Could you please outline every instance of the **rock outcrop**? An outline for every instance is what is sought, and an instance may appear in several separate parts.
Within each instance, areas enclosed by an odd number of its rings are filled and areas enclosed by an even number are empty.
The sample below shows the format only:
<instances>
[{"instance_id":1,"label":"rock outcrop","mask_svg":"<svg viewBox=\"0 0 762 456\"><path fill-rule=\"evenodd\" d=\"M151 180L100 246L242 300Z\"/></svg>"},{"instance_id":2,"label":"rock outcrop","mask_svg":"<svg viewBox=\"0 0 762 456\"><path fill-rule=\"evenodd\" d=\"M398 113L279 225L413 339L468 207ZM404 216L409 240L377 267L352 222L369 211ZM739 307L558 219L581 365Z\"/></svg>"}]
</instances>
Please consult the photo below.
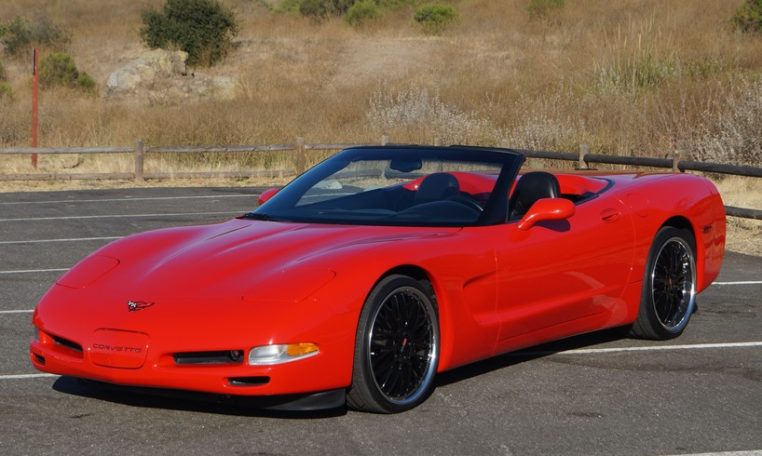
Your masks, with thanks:
<instances>
[{"instance_id":1,"label":"rock outcrop","mask_svg":"<svg viewBox=\"0 0 762 456\"><path fill-rule=\"evenodd\" d=\"M208 97L220 99L229 99L235 97L235 84L232 78L225 76L209 76L189 71L185 64L189 54L183 51L169 51L158 49L144 52L136 59L111 73L107 79L104 94L105 98L120 99L128 99L138 102L147 102L151 104L170 104L190 99Z\"/></svg>"}]
</instances>

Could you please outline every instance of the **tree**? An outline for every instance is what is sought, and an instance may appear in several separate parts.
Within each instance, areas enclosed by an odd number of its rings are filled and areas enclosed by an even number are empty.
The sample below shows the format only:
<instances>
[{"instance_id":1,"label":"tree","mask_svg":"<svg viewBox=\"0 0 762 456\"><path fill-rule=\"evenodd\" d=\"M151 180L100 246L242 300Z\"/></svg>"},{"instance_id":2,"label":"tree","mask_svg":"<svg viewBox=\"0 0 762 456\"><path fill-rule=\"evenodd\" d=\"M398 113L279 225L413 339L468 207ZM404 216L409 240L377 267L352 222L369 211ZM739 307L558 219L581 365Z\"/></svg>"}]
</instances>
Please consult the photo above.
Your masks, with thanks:
<instances>
[{"instance_id":1,"label":"tree","mask_svg":"<svg viewBox=\"0 0 762 456\"><path fill-rule=\"evenodd\" d=\"M150 9L143 11L143 25L141 35L145 43L152 48L179 48L188 53L188 66L210 66L220 61L232 47L232 37L238 33L238 26L234 13L225 7L217 0L167 0L161 11Z\"/></svg>"}]
</instances>

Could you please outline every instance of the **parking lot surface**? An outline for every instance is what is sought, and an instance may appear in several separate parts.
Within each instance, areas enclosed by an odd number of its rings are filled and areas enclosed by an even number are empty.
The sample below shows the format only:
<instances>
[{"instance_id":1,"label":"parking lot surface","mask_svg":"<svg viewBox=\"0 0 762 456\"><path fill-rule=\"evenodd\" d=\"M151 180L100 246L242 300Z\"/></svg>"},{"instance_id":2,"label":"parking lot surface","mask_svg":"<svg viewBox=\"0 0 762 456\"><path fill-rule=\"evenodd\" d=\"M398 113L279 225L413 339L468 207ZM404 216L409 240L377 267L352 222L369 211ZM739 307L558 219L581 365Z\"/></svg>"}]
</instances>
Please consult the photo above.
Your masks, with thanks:
<instances>
[{"instance_id":1,"label":"parking lot surface","mask_svg":"<svg viewBox=\"0 0 762 456\"><path fill-rule=\"evenodd\" d=\"M418 408L400 415L374 415L342 410L310 415L265 412L229 401L205 402L104 391L73 378L39 375L28 362L27 345L32 332L30 311L57 277L91 251L121 236L156 228L221 221L255 208L259 188L158 188L0 194L0 350L0 455L46 454L297 455L329 454L494 455L656 455L717 453L744 456L762 453L762 259L729 252L718 282L699 296L699 308L683 336L671 341L656 342L631 339L616 330L582 336L481 362L440 375L434 395Z\"/></svg>"}]
</instances>

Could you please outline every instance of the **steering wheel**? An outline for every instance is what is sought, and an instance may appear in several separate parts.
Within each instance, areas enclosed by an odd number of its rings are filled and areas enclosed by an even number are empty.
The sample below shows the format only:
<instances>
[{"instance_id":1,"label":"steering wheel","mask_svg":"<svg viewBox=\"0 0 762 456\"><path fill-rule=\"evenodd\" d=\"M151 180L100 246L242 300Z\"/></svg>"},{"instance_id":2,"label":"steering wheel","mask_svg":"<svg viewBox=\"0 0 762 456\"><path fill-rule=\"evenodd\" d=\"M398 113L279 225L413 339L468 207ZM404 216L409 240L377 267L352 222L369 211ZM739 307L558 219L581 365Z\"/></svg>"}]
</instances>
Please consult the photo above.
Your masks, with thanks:
<instances>
[{"instance_id":1,"label":"steering wheel","mask_svg":"<svg viewBox=\"0 0 762 456\"><path fill-rule=\"evenodd\" d=\"M479 212L483 212L484 208L480 205L474 200L468 197L461 195L457 195L446 199L449 201L457 202L469 207L469 208L477 210Z\"/></svg>"}]
</instances>

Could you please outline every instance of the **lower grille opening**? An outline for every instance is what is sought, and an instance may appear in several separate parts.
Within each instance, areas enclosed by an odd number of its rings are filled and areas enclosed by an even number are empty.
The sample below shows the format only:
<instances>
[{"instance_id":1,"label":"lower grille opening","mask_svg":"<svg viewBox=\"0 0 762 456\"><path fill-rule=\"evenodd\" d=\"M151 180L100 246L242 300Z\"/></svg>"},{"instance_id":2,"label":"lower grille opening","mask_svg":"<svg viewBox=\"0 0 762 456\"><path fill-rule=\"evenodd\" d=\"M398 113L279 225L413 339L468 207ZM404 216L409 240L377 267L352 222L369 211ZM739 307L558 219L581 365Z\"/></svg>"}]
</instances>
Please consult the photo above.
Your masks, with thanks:
<instances>
[{"instance_id":1,"label":"lower grille opening","mask_svg":"<svg viewBox=\"0 0 762 456\"><path fill-rule=\"evenodd\" d=\"M33 355L35 360L40 364L44 365L45 363L45 358L42 356L38 354L34 353Z\"/></svg>"},{"instance_id":2,"label":"lower grille opening","mask_svg":"<svg viewBox=\"0 0 762 456\"><path fill-rule=\"evenodd\" d=\"M179 365L208 365L231 364L241 364L243 361L243 350L228 350L224 351L191 352L179 353L175 353L173 356L175 363Z\"/></svg>"},{"instance_id":3,"label":"lower grille opening","mask_svg":"<svg viewBox=\"0 0 762 456\"><path fill-rule=\"evenodd\" d=\"M267 384L270 380L270 376L251 376L249 377L234 377L228 378L229 384L233 386L257 386Z\"/></svg>"},{"instance_id":4,"label":"lower grille opening","mask_svg":"<svg viewBox=\"0 0 762 456\"><path fill-rule=\"evenodd\" d=\"M78 352L81 353L83 352L82 346L70 340L57 336L51 335L51 337L54 341L57 344Z\"/></svg>"}]
</instances>

